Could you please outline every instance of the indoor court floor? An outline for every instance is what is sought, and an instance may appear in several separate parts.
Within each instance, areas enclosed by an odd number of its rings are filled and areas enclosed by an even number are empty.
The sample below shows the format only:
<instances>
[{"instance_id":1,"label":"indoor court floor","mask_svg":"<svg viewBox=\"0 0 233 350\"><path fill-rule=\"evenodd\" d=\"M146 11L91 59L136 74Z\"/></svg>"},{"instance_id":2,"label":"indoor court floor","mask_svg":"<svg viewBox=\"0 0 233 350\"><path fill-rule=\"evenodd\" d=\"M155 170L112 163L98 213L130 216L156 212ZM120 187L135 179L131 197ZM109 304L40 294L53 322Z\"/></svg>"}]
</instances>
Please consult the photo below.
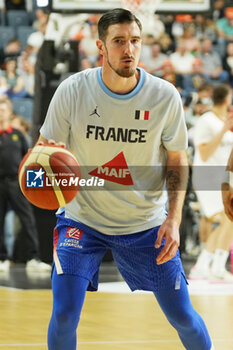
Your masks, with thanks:
<instances>
[{"instance_id":1,"label":"indoor court floor","mask_svg":"<svg viewBox=\"0 0 233 350\"><path fill-rule=\"evenodd\" d=\"M112 264L107 264L101 268L99 293L87 293L78 333L78 350L85 350L183 350L182 346L175 331L168 323L160 309L153 295L147 292L137 292L131 293ZM50 287L50 278L49 274L41 275L27 275L23 266L16 266L11 268L9 275L0 274L0 350L46 350L46 334L52 306L52 295ZM200 312L206 323L215 345L215 350L233 350L233 284L227 284L204 282L190 281L189 288L193 304L198 312Z\"/></svg>"}]
</instances>

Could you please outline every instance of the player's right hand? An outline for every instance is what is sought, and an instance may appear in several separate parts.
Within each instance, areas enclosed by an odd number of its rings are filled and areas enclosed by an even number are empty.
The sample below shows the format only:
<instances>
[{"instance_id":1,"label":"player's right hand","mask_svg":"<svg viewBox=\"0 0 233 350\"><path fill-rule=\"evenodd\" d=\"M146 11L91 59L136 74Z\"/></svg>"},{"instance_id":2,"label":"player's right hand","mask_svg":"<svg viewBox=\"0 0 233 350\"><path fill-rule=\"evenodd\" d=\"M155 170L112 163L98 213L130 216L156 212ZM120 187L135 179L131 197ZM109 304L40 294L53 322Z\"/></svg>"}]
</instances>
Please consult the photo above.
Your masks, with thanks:
<instances>
[{"instance_id":1,"label":"player's right hand","mask_svg":"<svg viewBox=\"0 0 233 350\"><path fill-rule=\"evenodd\" d=\"M48 140L44 138L41 135L37 143L37 145L42 145L40 146L44 145L57 146L62 148L66 148L66 146L64 142L60 142L56 143L55 140L51 139Z\"/></svg>"},{"instance_id":2,"label":"player's right hand","mask_svg":"<svg viewBox=\"0 0 233 350\"><path fill-rule=\"evenodd\" d=\"M179 245L180 240L179 231L179 227L176 222L176 221L171 219L167 217L167 218L161 226L159 230L158 229L158 234L157 239L155 243L155 248L160 248L162 244L163 239L165 238L165 244L163 247L156 260L157 264L160 265L170 260L176 255Z\"/></svg>"}]
</instances>

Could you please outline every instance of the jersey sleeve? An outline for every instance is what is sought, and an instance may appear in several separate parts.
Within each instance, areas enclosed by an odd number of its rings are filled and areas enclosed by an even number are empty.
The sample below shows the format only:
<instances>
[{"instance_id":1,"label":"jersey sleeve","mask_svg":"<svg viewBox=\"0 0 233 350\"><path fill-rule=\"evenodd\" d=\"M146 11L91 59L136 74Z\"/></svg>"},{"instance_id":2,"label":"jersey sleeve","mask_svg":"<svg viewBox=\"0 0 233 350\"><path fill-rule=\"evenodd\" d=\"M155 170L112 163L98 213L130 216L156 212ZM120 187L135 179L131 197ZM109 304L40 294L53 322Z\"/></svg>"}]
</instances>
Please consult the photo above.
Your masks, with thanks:
<instances>
[{"instance_id":1,"label":"jersey sleeve","mask_svg":"<svg viewBox=\"0 0 233 350\"><path fill-rule=\"evenodd\" d=\"M204 116L200 117L196 125L195 124L194 135L194 145L197 146L201 144L210 142L213 138L215 136L212 129L211 120L207 117L209 116L202 115Z\"/></svg>"},{"instance_id":2,"label":"jersey sleeve","mask_svg":"<svg viewBox=\"0 0 233 350\"><path fill-rule=\"evenodd\" d=\"M166 149L171 151L175 151L186 150L188 142L187 133L187 129L184 116L184 112L182 102L178 91L174 88L172 97L170 101L170 105L168 107L168 112L167 110L168 116L162 134L162 143Z\"/></svg>"},{"instance_id":3,"label":"jersey sleeve","mask_svg":"<svg viewBox=\"0 0 233 350\"><path fill-rule=\"evenodd\" d=\"M55 93L50 103L45 120L40 130L41 135L47 139L52 139L56 142L66 142L68 138L70 126L70 119L71 97L72 93L70 84L69 83L69 78L60 84Z\"/></svg>"}]
</instances>

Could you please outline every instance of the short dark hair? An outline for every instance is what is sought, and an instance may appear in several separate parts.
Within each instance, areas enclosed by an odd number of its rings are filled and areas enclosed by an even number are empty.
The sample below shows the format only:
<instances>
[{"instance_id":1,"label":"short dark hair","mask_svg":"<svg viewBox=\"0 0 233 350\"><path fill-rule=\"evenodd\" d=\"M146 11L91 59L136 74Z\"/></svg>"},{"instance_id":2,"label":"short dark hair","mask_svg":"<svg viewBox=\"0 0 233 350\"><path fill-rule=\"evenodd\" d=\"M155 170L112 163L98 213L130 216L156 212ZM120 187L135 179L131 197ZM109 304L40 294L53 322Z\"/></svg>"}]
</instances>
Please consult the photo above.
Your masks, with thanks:
<instances>
[{"instance_id":1,"label":"short dark hair","mask_svg":"<svg viewBox=\"0 0 233 350\"><path fill-rule=\"evenodd\" d=\"M208 83L204 82L206 83L204 83L198 88L198 92L200 92L206 90L213 90L214 88L214 86L212 84Z\"/></svg>"},{"instance_id":2,"label":"short dark hair","mask_svg":"<svg viewBox=\"0 0 233 350\"><path fill-rule=\"evenodd\" d=\"M231 86L226 84L221 84L214 88L213 93L213 99L214 105L221 105L225 100L228 95L231 91Z\"/></svg>"},{"instance_id":3,"label":"short dark hair","mask_svg":"<svg viewBox=\"0 0 233 350\"><path fill-rule=\"evenodd\" d=\"M2 104L0 105L5 104L10 112L13 113L13 105L11 101L12 100L6 99L0 99L0 104Z\"/></svg>"},{"instance_id":4,"label":"short dark hair","mask_svg":"<svg viewBox=\"0 0 233 350\"><path fill-rule=\"evenodd\" d=\"M105 13L100 19L98 23L98 29L99 39L103 41L105 41L107 34L109 26L114 24L123 23L129 23L136 22L140 30L141 31L142 31L142 27L141 23L137 17L134 14L127 10L122 8L117 8L112 10Z\"/></svg>"}]
</instances>

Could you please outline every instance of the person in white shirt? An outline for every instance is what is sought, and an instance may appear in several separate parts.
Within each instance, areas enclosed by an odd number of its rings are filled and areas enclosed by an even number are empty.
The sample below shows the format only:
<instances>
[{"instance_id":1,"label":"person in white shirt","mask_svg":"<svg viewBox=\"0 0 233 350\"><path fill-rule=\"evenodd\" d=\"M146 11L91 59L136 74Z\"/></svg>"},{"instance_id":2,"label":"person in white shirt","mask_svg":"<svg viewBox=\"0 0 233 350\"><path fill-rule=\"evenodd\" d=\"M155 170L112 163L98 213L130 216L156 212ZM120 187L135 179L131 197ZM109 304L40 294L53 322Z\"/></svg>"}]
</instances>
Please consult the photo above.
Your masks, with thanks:
<instances>
[{"instance_id":1,"label":"person in white shirt","mask_svg":"<svg viewBox=\"0 0 233 350\"><path fill-rule=\"evenodd\" d=\"M187 49L186 43L184 39L179 39L177 45L176 51L170 55L170 59L174 67L177 74L183 74L181 75L187 74L191 74L192 72L192 68L195 58Z\"/></svg>"},{"instance_id":2,"label":"person in white shirt","mask_svg":"<svg viewBox=\"0 0 233 350\"><path fill-rule=\"evenodd\" d=\"M233 129L233 113L229 111L232 100L232 91L230 86L222 84L214 88L213 97L213 105L212 109L201 116L196 124L194 137L195 153L193 164L193 182L201 208L202 214L210 220L218 222L218 226L212 230L210 235L205 243L205 247L198 258L196 264L191 270L189 278L211 278L233 282L233 277L231 273L226 270L225 265L228 257L231 244L233 240L233 224L227 217L224 212L224 208L221 195L221 181L222 173L225 169L230 154L233 146L233 132L230 130Z\"/></svg>"}]
</instances>

